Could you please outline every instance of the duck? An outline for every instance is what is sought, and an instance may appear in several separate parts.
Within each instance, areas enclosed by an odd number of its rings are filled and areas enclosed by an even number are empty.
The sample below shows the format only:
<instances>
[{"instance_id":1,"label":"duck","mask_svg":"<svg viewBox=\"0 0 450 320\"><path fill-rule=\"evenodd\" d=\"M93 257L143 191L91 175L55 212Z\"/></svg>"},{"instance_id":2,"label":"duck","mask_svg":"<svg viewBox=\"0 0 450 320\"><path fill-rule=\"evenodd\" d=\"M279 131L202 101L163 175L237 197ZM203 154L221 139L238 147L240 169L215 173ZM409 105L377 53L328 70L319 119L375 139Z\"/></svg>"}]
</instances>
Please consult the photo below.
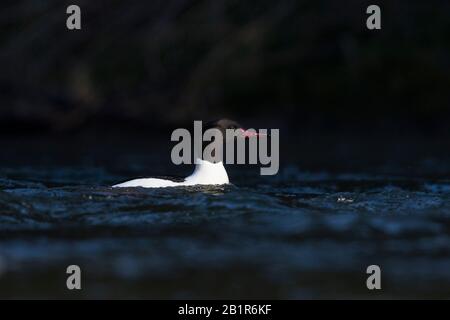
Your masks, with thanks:
<instances>
[{"instance_id":1,"label":"duck","mask_svg":"<svg viewBox=\"0 0 450 320\"><path fill-rule=\"evenodd\" d=\"M195 162L195 167L192 174L184 178L164 177L145 178L135 179L111 186L114 188L133 188L137 187L146 188L157 188L180 187L203 185L223 185L230 184L229 176L222 161L214 161L210 159L203 159L197 158ZM217 129L221 132L225 140L227 135L225 133L227 129L235 130L239 133L238 137L244 138L262 135L252 130L251 131L243 129L239 123L233 120L227 119L218 119L220 120L209 121L204 127L205 131L212 128Z\"/></svg>"}]
</instances>

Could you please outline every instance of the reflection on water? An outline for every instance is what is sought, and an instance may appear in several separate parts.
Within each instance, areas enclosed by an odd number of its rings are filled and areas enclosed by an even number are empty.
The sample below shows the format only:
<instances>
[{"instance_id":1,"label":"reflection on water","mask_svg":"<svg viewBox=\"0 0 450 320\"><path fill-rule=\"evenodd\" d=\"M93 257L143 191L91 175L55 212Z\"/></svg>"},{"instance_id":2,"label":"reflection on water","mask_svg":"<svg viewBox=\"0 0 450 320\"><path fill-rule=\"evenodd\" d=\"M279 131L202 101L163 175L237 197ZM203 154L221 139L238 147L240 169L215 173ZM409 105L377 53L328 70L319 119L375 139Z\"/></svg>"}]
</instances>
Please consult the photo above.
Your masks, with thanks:
<instances>
[{"instance_id":1,"label":"reflection on water","mask_svg":"<svg viewBox=\"0 0 450 320\"><path fill-rule=\"evenodd\" d=\"M0 176L0 297L18 297L215 298L291 298L450 297L450 182L446 180L361 174L306 173L293 166L284 166L276 177L259 177L253 171L240 173L233 178L234 185L222 187L200 187L161 189L113 189L106 186L128 177L116 175L104 168L80 167L5 167ZM83 291L74 293L65 289L65 268L71 264L79 264L83 271ZM372 264L381 265L383 294L370 292L365 287L366 267Z\"/></svg>"}]
</instances>

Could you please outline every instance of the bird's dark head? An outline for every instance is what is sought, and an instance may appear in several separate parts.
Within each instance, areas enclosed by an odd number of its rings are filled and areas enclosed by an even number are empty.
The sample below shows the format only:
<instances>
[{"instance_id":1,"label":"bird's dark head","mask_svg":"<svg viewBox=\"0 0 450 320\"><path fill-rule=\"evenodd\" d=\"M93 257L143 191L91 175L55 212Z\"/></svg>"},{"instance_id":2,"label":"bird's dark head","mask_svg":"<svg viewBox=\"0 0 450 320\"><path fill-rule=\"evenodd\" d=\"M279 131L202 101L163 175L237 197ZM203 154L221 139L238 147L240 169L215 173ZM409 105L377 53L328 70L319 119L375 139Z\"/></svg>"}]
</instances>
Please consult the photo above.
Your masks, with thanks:
<instances>
[{"instance_id":1,"label":"bird's dark head","mask_svg":"<svg viewBox=\"0 0 450 320\"><path fill-rule=\"evenodd\" d=\"M229 129L233 130L242 129L242 127L240 124L233 120L227 119L220 119L218 120L210 121L206 123L203 127L204 132L205 131L209 129L216 129L220 130L223 135L225 136L226 130Z\"/></svg>"},{"instance_id":2,"label":"bird's dark head","mask_svg":"<svg viewBox=\"0 0 450 320\"><path fill-rule=\"evenodd\" d=\"M233 130L237 131L238 135L238 137L246 138L247 137L261 136L263 134L259 134L253 131L248 131L243 128L238 122L225 118L217 120L216 120L205 123L203 127L203 131L205 131L209 129L218 129L222 134L225 140L226 134L226 130Z\"/></svg>"},{"instance_id":3,"label":"bird's dark head","mask_svg":"<svg viewBox=\"0 0 450 320\"><path fill-rule=\"evenodd\" d=\"M203 132L207 134L207 131L211 129L218 130L221 135L221 141L214 140L219 137L214 136L211 141L207 139L203 141L203 151L208 146L216 144L217 150L219 150L219 154L216 155L215 149L213 150L210 157L205 156L205 160L212 162L222 161L223 151L222 147L218 147L216 143L222 144L226 149L235 147L233 143L238 139L242 140L246 138L253 137L258 137L266 134L260 134L253 130L246 130L236 121L224 118L225 119L221 119L207 122L203 125Z\"/></svg>"}]
</instances>

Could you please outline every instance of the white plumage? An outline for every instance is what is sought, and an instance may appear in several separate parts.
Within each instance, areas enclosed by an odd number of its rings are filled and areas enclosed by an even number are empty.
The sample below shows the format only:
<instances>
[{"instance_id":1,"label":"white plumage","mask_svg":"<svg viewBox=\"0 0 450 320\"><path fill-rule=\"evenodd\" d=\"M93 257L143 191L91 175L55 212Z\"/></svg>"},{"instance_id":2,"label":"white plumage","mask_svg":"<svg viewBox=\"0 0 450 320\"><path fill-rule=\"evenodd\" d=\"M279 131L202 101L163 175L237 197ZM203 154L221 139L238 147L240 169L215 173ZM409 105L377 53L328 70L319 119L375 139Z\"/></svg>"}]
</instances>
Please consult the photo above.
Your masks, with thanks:
<instances>
[{"instance_id":1,"label":"white plumage","mask_svg":"<svg viewBox=\"0 0 450 320\"><path fill-rule=\"evenodd\" d=\"M136 179L112 186L116 188L131 187L156 188L203 185L221 185L229 183L228 175L222 162L214 163L205 160L197 159L195 171L182 182L176 182L169 180L153 178Z\"/></svg>"}]
</instances>

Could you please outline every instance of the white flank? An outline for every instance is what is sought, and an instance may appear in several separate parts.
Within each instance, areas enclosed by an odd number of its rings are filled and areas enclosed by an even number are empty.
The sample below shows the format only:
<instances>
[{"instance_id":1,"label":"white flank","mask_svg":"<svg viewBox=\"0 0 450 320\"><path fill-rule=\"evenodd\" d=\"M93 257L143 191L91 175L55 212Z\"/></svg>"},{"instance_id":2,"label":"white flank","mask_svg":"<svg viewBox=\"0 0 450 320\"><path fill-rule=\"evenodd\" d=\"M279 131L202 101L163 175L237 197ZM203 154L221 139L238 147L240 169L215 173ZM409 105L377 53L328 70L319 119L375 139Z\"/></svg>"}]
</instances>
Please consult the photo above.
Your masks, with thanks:
<instances>
[{"instance_id":1,"label":"white flank","mask_svg":"<svg viewBox=\"0 0 450 320\"><path fill-rule=\"evenodd\" d=\"M208 161L198 159L194 172L186 178L184 182L175 182L168 180L153 178L137 179L112 186L116 188L131 187L156 188L185 186L202 185L220 185L229 183L228 175L222 162L216 163L212 163Z\"/></svg>"}]
</instances>

